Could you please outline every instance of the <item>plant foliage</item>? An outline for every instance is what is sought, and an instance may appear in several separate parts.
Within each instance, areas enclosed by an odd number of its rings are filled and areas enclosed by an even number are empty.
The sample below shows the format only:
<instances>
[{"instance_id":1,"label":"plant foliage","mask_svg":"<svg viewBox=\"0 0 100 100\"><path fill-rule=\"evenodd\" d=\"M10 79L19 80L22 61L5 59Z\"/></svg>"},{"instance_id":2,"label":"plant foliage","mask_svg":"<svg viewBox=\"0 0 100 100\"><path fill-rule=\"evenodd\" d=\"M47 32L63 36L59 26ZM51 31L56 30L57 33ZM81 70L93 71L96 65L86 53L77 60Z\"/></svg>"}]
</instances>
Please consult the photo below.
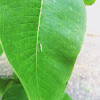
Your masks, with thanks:
<instances>
[{"instance_id":1,"label":"plant foliage","mask_svg":"<svg viewBox=\"0 0 100 100\"><path fill-rule=\"evenodd\" d=\"M63 95L65 100L66 97L67 99L67 94L65 95L64 91L66 87L66 82L68 82L69 78L70 78L75 61L80 50L82 45L85 31L86 27L86 13L84 4L83 0L12 0L0 0L0 18L1 42L5 53L12 67L20 80L27 95L28 100L62 100ZM19 95L21 89L16 89L20 87L16 86L18 87L14 89L13 86L10 91L14 90L17 94L13 94L15 95ZM19 100L18 96L17 96L13 98L9 100ZM7 95L5 99L10 98L11 95ZM23 100L26 98L21 98L21 100ZM24 93L21 97L23 97Z\"/></svg>"},{"instance_id":2,"label":"plant foliage","mask_svg":"<svg viewBox=\"0 0 100 100\"><path fill-rule=\"evenodd\" d=\"M90 5L94 4L96 0L84 0L85 5Z\"/></svg>"},{"instance_id":3,"label":"plant foliage","mask_svg":"<svg viewBox=\"0 0 100 100\"><path fill-rule=\"evenodd\" d=\"M18 84L11 87L11 88L9 88L3 97L2 100L28 100L28 97L27 97L26 93L22 85L21 84ZM61 100L72 100L65 92L64 95L62 96ZM20 90L20 91L19 91ZM18 96L18 97L17 96ZM16 97L17 97L17 98Z\"/></svg>"},{"instance_id":4,"label":"plant foliage","mask_svg":"<svg viewBox=\"0 0 100 100\"><path fill-rule=\"evenodd\" d=\"M0 43L0 57L2 55L3 51Z\"/></svg>"},{"instance_id":5,"label":"plant foliage","mask_svg":"<svg viewBox=\"0 0 100 100\"><path fill-rule=\"evenodd\" d=\"M13 85L13 80L9 79L4 79L0 78L0 96L3 96L5 92L6 92L9 87L11 87L12 83Z\"/></svg>"}]
</instances>

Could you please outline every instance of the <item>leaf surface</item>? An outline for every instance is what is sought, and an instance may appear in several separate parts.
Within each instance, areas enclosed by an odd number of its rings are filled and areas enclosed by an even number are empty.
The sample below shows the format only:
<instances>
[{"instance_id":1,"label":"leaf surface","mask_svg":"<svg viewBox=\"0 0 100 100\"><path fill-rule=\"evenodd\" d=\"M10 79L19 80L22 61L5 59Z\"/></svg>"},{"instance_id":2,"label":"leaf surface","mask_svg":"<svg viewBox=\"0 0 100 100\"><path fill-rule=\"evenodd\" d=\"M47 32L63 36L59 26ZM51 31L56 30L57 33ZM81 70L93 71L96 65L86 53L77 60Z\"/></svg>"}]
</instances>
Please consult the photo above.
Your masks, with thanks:
<instances>
[{"instance_id":1,"label":"leaf surface","mask_svg":"<svg viewBox=\"0 0 100 100\"><path fill-rule=\"evenodd\" d=\"M3 96L8 89L12 86L17 84L21 84L19 80L15 74L14 73L13 77L9 78L0 78L0 96Z\"/></svg>"},{"instance_id":2,"label":"leaf surface","mask_svg":"<svg viewBox=\"0 0 100 100\"><path fill-rule=\"evenodd\" d=\"M28 100L28 98L25 91L24 92L24 87L23 89L22 85L18 84L20 85L15 85L8 89L2 98L2 100Z\"/></svg>"},{"instance_id":3,"label":"leaf surface","mask_svg":"<svg viewBox=\"0 0 100 100\"><path fill-rule=\"evenodd\" d=\"M83 0L85 4L86 5L90 5L94 4L96 0Z\"/></svg>"},{"instance_id":4,"label":"leaf surface","mask_svg":"<svg viewBox=\"0 0 100 100\"><path fill-rule=\"evenodd\" d=\"M13 85L13 80L9 79L4 79L0 78L0 96L1 96L6 92L9 87L11 87L12 83Z\"/></svg>"},{"instance_id":5,"label":"leaf surface","mask_svg":"<svg viewBox=\"0 0 100 100\"><path fill-rule=\"evenodd\" d=\"M61 100L73 100L67 95L69 94L64 93L64 94Z\"/></svg>"},{"instance_id":6,"label":"leaf surface","mask_svg":"<svg viewBox=\"0 0 100 100\"><path fill-rule=\"evenodd\" d=\"M3 51L0 43L0 57L2 55Z\"/></svg>"},{"instance_id":7,"label":"leaf surface","mask_svg":"<svg viewBox=\"0 0 100 100\"><path fill-rule=\"evenodd\" d=\"M24 89L22 85L20 84L16 84L18 85L15 85L8 89L4 95L2 99L3 100L28 100L28 98ZM61 99L62 100L72 100L65 92ZM34 99L34 98L33 97L33 99Z\"/></svg>"},{"instance_id":8,"label":"leaf surface","mask_svg":"<svg viewBox=\"0 0 100 100\"><path fill-rule=\"evenodd\" d=\"M1 30L2 31L1 36L1 41L5 52L7 57L15 72L19 78L27 94L29 100L60 100L64 93L65 88L68 81L72 72L73 67L76 59L81 47L83 41L86 25L86 14L85 7L83 1L84 0L20 0L12 0L14 1L8 0L0 0L0 9L2 9L0 13L0 18L2 19Z\"/></svg>"}]
</instances>

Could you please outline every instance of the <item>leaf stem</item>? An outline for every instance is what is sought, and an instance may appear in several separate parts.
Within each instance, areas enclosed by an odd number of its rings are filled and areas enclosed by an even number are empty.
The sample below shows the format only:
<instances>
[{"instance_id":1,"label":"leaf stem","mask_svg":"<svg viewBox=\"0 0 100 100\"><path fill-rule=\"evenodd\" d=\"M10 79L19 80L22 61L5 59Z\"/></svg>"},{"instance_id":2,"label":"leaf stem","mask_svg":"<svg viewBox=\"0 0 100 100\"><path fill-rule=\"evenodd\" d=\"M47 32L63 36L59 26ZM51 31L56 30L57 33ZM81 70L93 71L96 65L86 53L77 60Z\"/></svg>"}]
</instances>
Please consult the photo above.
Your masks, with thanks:
<instances>
[{"instance_id":1,"label":"leaf stem","mask_svg":"<svg viewBox=\"0 0 100 100\"><path fill-rule=\"evenodd\" d=\"M38 48L37 50L38 46L38 38L40 25L40 22L42 11L43 0L41 0L40 15L39 16L38 28L37 33L37 37L36 50L36 74L37 82L38 92L39 90L39 85L38 81L37 68L37 52ZM40 92L39 91L40 100L41 100Z\"/></svg>"}]
</instances>

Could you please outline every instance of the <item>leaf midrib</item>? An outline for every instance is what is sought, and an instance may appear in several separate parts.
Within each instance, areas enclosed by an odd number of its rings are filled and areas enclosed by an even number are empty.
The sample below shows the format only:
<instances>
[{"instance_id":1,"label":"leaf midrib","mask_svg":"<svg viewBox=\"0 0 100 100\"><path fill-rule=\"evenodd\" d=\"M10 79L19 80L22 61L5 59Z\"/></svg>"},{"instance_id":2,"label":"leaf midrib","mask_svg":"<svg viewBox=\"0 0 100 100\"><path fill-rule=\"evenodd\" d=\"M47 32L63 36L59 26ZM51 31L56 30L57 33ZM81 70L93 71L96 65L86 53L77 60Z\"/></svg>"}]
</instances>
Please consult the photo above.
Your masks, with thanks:
<instances>
[{"instance_id":1,"label":"leaf midrib","mask_svg":"<svg viewBox=\"0 0 100 100\"><path fill-rule=\"evenodd\" d=\"M38 46L38 38L40 25L40 22L42 11L43 0L41 0L41 4L39 17L38 28L37 32L37 36L36 49L36 77L38 90L40 98L40 100L41 100L41 98L39 88L38 78L37 71L37 52L38 48L37 50Z\"/></svg>"}]
</instances>

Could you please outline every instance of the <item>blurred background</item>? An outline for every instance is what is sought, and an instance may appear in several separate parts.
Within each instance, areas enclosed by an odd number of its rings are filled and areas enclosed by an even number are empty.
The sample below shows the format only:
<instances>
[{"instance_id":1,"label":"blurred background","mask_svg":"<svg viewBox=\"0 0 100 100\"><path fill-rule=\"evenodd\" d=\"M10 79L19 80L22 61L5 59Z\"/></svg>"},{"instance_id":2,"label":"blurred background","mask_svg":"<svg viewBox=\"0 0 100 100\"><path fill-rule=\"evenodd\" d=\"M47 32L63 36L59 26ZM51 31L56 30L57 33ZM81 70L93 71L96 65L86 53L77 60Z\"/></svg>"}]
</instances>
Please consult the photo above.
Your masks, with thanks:
<instances>
[{"instance_id":1,"label":"blurred background","mask_svg":"<svg viewBox=\"0 0 100 100\"><path fill-rule=\"evenodd\" d=\"M87 30L85 36L83 45L80 53L77 59L72 75L65 91L74 99L72 100L100 100L100 77L99 79L100 73L100 0L96 0L95 4L91 6L86 6L87 14ZM5 77L5 76L9 77L11 76L13 72L4 54L0 58L0 76Z\"/></svg>"},{"instance_id":2,"label":"blurred background","mask_svg":"<svg viewBox=\"0 0 100 100\"><path fill-rule=\"evenodd\" d=\"M87 29L86 34L99 34L100 36L100 0L96 0L95 4L91 5L92 6L88 6L86 7L87 13Z\"/></svg>"}]
</instances>

